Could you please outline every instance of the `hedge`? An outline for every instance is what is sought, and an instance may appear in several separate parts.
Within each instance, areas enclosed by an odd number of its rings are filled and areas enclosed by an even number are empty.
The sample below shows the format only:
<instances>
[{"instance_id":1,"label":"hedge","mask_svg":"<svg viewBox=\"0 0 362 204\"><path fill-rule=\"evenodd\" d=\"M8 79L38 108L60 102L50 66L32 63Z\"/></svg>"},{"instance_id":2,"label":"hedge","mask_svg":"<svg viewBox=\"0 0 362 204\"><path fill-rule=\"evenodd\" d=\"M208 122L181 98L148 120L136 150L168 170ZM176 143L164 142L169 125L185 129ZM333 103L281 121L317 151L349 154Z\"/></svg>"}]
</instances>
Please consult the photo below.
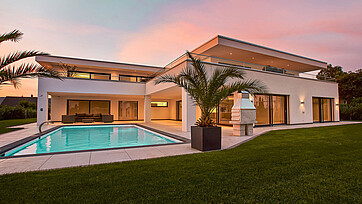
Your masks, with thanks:
<instances>
[{"instance_id":1,"label":"hedge","mask_svg":"<svg viewBox=\"0 0 362 204\"><path fill-rule=\"evenodd\" d=\"M351 103L349 104L340 104L340 119L343 120L362 120L362 97L358 98L353 99Z\"/></svg>"}]
</instances>

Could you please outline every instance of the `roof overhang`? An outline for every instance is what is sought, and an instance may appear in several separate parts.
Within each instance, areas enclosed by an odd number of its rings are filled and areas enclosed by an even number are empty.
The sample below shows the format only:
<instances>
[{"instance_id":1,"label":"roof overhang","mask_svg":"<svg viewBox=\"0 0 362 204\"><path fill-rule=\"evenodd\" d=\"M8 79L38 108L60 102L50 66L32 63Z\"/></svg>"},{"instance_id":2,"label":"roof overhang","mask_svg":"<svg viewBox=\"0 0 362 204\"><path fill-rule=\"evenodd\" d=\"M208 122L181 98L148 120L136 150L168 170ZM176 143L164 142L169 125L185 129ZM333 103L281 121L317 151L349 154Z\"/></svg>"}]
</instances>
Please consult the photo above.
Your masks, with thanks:
<instances>
[{"instance_id":1,"label":"roof overhang","mask_svg":"<svg viewBox=\"0 0 362 204\"><path fill-rule=\"evenodd\" d=\"M36 56L35 60L44 67L48 68L52 68L61 64L65 64L77 66L79 68L90 68L104 70L110 70L121 71L125 73L135 73L148 75L156 72L163 68L161 67L142 65L123 63L105 61L85 59L65 57L59 56Z\"/></svg>"},{"instance_id":2,"label":"roof overhang","mask_svg":"<svg viewBox=\"0 0 362 204\"><path fill-rule=\"evenodd\" d=\"M202 45L192 51L192 53L207 55L217 57L239 61L263 65L269 65L273 67L277 67L300 72L306 72L310 71L319 70L327 67L327 63L322 61L317 60L289 53L246 42L222 36L218 35Z\"/></svg>"}]
</instances>

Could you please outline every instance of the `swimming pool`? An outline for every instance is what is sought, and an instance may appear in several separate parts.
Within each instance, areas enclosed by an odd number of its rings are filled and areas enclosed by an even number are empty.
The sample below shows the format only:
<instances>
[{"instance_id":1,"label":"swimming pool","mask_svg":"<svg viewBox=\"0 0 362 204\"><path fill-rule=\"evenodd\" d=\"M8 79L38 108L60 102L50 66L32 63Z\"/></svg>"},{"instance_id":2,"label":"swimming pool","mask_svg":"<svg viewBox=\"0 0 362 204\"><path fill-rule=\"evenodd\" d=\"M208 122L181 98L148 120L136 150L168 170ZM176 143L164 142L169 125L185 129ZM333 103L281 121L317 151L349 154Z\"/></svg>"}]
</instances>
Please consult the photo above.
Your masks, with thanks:
<instances>
[{"instance_id":1,"label":"swimming pool","mask_svg":"<svg viewBox=\"0 0 362 204\"><path fill-rule=\"evenodd\" d=\"M100 125L88 126L82 125L84 126L64 126L40 137L39 139L35 139L14 149L7 151L4 156L13 156L35 154L54 153L72 151L90 150L129 147L165 144L178 143L183 142L160 134L135 125Z\"/></svg>"}]
</instances>

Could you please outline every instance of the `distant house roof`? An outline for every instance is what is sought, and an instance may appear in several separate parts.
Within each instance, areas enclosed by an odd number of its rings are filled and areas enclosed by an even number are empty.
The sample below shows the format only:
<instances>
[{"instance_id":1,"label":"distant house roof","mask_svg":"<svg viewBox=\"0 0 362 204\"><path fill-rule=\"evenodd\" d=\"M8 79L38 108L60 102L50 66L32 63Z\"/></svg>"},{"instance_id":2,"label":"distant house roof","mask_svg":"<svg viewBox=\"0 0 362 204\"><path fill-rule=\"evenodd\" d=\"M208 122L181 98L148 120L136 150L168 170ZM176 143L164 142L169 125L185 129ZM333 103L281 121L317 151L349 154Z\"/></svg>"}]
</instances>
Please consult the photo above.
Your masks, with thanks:
<instances>
[{"instance_id":1,"label":"distant house roof","mask_svg":"<svg viewBox=\"0 0 362 204\"><path fill-rule=\"evenodd\" d=\"M3 99L0 99L0 104L2 105L6 105L14 107L18 105L20 101L24 101L27 100L29 102L37 104L37 97L17 97L11 96L7 96L5 97L0 97Z\"/></svg>"}]
</instances>

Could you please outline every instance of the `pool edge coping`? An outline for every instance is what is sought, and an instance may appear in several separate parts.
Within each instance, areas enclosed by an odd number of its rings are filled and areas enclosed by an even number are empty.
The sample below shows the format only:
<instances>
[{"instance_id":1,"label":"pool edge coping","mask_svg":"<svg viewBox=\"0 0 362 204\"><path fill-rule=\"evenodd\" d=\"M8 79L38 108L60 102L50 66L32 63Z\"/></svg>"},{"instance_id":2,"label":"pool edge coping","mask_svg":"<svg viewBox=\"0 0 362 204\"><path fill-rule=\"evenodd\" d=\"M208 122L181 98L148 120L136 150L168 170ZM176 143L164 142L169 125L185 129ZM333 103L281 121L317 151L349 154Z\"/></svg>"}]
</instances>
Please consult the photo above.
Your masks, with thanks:
<instances>
[{"instance_id":1,"label":"pool edge coping","mask_svg":"<svg viewBox=\"0 0 362 204\"><path fill-rule=\"evenodd\" d=\"M0 147L0 155L1 155L10 150L18 147L33 140L63 127L80 126L103 126L126 125L132 125L140 127L174 139L181 141L180 143L173 143L159 144L145 145L137 146L121 147L105 148L99 149L79 150L59 152L44 153L36 154L32 154L12 156L0 156L0 160L5 159L25 157L40 156L51 155L77 153L87 152L112 150L125 149L137 148L152 147L169 145L186 144L191 142L191 140L187 138L170 133L143 125L135 123L127 123L125 124L93 124L71 125L58 125L54 127L48 129L40 133L37 133L14 142Z\"/></svg>"}]
</instances>

